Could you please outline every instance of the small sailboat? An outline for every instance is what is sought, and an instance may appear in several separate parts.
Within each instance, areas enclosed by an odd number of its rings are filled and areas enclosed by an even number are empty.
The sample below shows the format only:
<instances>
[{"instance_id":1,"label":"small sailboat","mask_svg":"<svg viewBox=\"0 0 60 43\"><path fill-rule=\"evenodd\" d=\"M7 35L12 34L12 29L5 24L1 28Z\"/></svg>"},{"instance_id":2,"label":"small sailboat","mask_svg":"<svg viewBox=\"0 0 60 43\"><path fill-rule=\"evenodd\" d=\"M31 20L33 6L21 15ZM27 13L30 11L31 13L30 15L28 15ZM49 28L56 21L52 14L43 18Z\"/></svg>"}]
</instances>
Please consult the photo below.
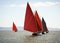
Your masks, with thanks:
<instances>
[{"instance_id":1,"label":"small sailboat","mask_svg":"<svg viewBox=\"0 0 60 43\"><path fill-rule=\"evenodd\" d=\"M13 21L13 25L12 30L15 32L17 32L17 28L15 24L14 23Z\"/></svg>"},{"instance_id":2,"label":"small sailboat","mask_svg":"<svg viewBox=\"0 0 60 43\"><path fill-rule=\"evenodd\" d=\"M48 33L49 32L45 21L43 17L42 16L42 20L43 30L42 34L44 34L44 32Z\"/></svg>"},{"instance_id":3,"label":"small sailboat","mask_svg":"<svg viewBox=\"0 0 60 43\"><path fill-rule=\"evenodd\" d=\"M32 33L36 35L36 31L37 33L38 31L36 23L35 18L31 9L29 3L27 3L26 11L25 18L24 26L24 30L26 30L32 32L34 32Z\"/></svg>"},{"instance_id":4,"label":"small sailboat","mask_svg":"<svg viewBox=\"0 0 60 43\"><path fill-rule=\"evenodd\" d=\"M38 35L38 31L39 33L43 31L42 26L42 25L41 22L42 24L41 19L40 21L36 11L35 15L33 15L33 13L29 4L28 2L27 4L26 11L24 24L24 30L26 30L34 33L31 35L36 35L34 36Z\"/></svg>"}]
</instances>

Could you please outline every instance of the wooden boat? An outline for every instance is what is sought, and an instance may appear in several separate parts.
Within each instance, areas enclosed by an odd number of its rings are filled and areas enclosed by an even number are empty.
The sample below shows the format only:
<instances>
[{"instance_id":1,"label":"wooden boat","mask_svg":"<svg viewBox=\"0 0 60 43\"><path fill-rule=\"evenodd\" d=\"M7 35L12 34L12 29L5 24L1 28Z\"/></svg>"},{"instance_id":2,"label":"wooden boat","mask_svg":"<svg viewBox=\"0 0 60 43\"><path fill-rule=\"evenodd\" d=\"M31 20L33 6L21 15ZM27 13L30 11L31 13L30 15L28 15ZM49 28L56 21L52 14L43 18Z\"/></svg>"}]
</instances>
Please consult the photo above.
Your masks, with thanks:
<instances>
[{"instance_id":1,"label":"wooden boat","mask_svg":"<svg viewBox=\"0 0 60 43\"><path fill-rule=\"evenodd\" d=\"M26 30L34 33L31 35L38 35L38 32L42 32L42 27L40 27L42 24L40 26L39 22L40 24L39 20L40 21L39 19L37 21L36 17L39 18L37 16L34 16L30 6L28 2L27 4L26 11L24 24L24 30ZM39 28L39 29L38 30L38 28Z\"/></svg>"},{"instance_id":2,"label":"wooden boat","mask_svg":"<svg viewBox=\"0 0 60 43\"><path fill-rule=\"evenodd\" d=\"M42 16L42 20L43 30L42 34L44 34L44 32L48 33L49 32L45 21L43 17Z\"/></svg>"},{"instance_id":3,"label":"wooden boat","mask_svg":"<svg viewBox=\"0 0 60 43\"><path fill-rule=\"evenodd\" d=\"M13 25L12 30L15 32L17 32L17 28L15 24L14 23L13 21Z\"/></svg>"}]
</instances>

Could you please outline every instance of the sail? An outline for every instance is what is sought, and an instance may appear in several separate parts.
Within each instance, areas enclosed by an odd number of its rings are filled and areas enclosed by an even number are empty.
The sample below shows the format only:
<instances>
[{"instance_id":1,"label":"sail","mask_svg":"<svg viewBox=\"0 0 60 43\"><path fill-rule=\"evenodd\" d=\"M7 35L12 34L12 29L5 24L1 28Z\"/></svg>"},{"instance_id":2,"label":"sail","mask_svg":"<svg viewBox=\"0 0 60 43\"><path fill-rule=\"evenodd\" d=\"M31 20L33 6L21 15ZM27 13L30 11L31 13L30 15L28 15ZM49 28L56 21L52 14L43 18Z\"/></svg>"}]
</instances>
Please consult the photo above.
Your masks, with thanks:
<instances>
[{"instance_id":1,"label":"sail","mask_svg":"<svg viewBox=\"0 0 60 43\"><path fill-rule=\"evenodd\" d=\"M38 31L41 32L43 31L43 28L41 19L40 19L38 14L36 10L35 14L35 18L38 26Z\"/></svg>"},{"instance_id":2,"label":"sail","mask_svg":"<svg viewBox=\"0 0 60 43\"><path fill-rule=\"evenodd\" d=\"M29 4L28 2L27 4L25 17L24 27L24 31L25 30L32 32L37 32L38 31L37 28L34 16Z\"/></svg>"},{"instance_id":3,"label":"sail","mask_svg":"<svg viewBox=\"0 0 60 43\"><path fill-rule=\"evenodd\" d=\"M17 32L17 28L15 24L14 23L13 21L13 25L12 30L15 32Z\"/></svg>"},{"instance_id":4,"label":"sail","mask_svg":"<svg viewBox=\"0 0 60 43\"><path fill-rule=\"evenodd\" d=\"M44 32L48 32L48 30L46 24L46 23L43 17L42 18L42 23L43 27L44 31L43 29Z\"/></svg>"}]
</instances>

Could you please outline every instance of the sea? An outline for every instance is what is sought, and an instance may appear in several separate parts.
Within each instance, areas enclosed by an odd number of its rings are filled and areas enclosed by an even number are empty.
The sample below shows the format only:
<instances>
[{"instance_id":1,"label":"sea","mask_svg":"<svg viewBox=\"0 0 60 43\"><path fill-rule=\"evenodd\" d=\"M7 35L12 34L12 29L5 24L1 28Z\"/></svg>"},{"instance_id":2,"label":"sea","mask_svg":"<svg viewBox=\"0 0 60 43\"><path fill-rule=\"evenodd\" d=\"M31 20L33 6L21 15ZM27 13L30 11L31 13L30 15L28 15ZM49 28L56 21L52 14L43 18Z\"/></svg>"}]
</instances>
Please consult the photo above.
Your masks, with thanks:
<instances>
[{"instance_id":1,"label":"sea","mask_svg":"<svg viewBox=\"0 0 60 43\"><path fill-rule=\"evenodd\" d=\"M12 27L0 27L0 31L3 30L8 30L12 31ZM60 28L48 28L49 31L60 31ZM24 29L24 27L17 27L18 31L23 31Z\"/></svg>"}]
</instances>

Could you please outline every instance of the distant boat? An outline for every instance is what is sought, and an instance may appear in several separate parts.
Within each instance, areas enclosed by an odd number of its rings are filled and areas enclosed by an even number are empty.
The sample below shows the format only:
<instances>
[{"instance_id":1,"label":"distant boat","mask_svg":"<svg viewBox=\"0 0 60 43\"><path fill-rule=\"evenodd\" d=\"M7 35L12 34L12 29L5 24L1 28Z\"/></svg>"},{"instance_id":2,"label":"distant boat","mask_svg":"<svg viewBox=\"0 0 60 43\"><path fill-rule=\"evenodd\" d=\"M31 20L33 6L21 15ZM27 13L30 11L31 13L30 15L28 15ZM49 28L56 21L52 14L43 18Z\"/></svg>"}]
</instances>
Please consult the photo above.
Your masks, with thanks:
<instances>
[{"instance_id":1,"label":"distant boat","mask_svg":"<svg viewBox=\"0 0 60 43\"><path fill-rule=\"evenodd\" d=\"M15 24L14 23L13 21L13 25L12 30L15 32L17 32L17 28Z\"/></svg>"},{"instance_id":2,"label":"distant boat","mask_svg":"<svg viewBox=\"0 0 60 43\"><path fill-rule=\"evenodd\" d=\"M49 32L45 21L43 17L42 16L42 20L43 30L42 34L44 34L44 32L48 33Z\"/></svg>"}]
</instances>

